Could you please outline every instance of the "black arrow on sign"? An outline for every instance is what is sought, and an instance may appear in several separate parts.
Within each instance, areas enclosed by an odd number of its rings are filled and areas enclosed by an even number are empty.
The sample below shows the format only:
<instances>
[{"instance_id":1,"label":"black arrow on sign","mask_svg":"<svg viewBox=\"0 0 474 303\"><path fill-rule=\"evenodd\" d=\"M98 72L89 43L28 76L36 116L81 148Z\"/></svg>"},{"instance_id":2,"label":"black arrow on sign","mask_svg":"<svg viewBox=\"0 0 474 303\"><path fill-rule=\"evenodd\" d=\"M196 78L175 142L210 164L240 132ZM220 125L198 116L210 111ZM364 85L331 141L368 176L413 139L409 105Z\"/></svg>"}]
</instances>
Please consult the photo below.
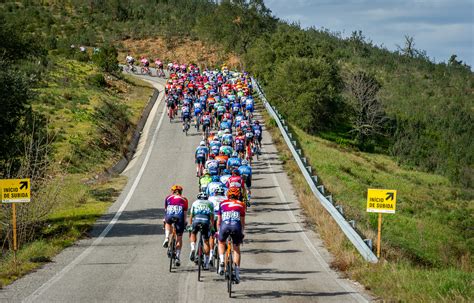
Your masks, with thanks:
<instances>
[{"instance_id":1,"label":"black arrow on sign","mask_svg":"<svg viewBox=\"0 0 474 303\"><path fill-rule=\"evenodd\" d=\"M393 201L394 199L394 192L388 192L386 198L386 200L390 200L389 199Z\"/></svg>"},{"instance_id":2,"label":"black arrow on sign","mask_svg":"<svg viewBox=\"0 0 474 303\"><path fill-rule=\"evenodd\" d=\"M26 181L21 181L20 184L20 190L23 189L28 189L28 182Z\"/></svg>"}]
</instances>

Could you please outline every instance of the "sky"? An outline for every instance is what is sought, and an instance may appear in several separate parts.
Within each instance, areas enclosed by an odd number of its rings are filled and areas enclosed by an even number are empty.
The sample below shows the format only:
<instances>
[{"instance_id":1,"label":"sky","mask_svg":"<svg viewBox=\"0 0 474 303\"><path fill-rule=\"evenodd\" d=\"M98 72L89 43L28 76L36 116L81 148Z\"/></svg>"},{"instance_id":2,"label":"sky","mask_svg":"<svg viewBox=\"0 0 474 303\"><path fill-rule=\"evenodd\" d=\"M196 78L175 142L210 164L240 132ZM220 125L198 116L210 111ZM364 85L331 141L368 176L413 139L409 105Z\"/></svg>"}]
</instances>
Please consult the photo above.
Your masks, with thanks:
<instances>
[{"instance_id":1,"label":"sky","mask_svg":"<svg viewBox=\"0 0 474 303\"><path fill-rule=\"evenodd\" d=\"M325 28L333 32L341 32L344 37L350 36L353 31L361 30L364 36L377 45L382 45L390 50L397 50L397 45L404 46L405 34L414 38L415 48L421 50L425 50L430 58L436 62L446 62L452 54L456 54L458 59L474 68L474 0L265 0L266 5L276 17L291 22L296 21L304 28L313 26L318 29Z\"/></svg>"}]
</instances>

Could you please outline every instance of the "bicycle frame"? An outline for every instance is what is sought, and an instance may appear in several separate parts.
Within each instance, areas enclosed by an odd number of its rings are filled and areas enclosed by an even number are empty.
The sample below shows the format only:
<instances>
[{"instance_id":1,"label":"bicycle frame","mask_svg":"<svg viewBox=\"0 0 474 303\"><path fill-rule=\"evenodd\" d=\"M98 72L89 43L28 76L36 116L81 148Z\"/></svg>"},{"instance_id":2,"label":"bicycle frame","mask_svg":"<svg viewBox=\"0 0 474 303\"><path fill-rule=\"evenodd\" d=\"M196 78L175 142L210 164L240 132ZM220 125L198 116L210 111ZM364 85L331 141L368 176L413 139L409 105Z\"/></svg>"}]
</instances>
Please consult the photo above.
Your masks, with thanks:
<instances>
[{"instance_id":1,"label":"bicycle frame","mask_svg":"<svg viewBox=\"0 0 474 303\"><path fill-rule=\"evenodd\" d=\"M170 258L169 269L170 272L172 272L172 268L175 262L176 256L176 245L177 241L176 226L174 221L171 226L172 226L172 230L170 236L169 244L167 253L169 258Z\"/></svg>"}]
</instances>

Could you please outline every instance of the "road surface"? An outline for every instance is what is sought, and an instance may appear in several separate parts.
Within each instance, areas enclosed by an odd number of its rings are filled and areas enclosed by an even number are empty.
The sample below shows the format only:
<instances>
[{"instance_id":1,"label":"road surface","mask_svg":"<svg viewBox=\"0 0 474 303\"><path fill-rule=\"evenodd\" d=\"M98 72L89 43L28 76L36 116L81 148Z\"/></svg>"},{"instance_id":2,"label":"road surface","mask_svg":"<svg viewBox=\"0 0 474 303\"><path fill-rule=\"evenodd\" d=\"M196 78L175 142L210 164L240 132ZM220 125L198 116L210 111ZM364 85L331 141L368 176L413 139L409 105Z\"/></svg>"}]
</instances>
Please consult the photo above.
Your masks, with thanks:
<instances>
[{"instance_id":1,"label":"road surface","mask_svg":"<svg viewBox=\"0 0 474 303\"><path fill-rule=\"evenodd\" d=\"M194 151L201 138L192 127L189 137L184 135L178 122L170 123L164 112L163 94L161 94L146 124L136 156L124 172L130 179L123 192L104 217L98 221L90 239L81 240L75 245L65 250L50 263L0 291L0 301L19 302L205 302L229 301L224 280L214 272L204 272L203 281L198 283L196 268L188 259L190 249L188 240L185 236L181 267L170 274L166 250L161 247L164 238L162 224L164 198L172 184L177 183L184 185L184 195L193 201L197 193L197 181L193 159ZM241 283L233 286L235 301L328 302L366 302L371 298L351 281L340 278L338 274L329 268L330 257L319 238L304 226L304 220L287 176L281 167L275 147L271 142L269 133L264 131L263 156L254 163L253 200L257 204L248 210L246 236L242 250ZM163 87L155 77L154 84L162 92Z\"/></svg>"}]
</instances>

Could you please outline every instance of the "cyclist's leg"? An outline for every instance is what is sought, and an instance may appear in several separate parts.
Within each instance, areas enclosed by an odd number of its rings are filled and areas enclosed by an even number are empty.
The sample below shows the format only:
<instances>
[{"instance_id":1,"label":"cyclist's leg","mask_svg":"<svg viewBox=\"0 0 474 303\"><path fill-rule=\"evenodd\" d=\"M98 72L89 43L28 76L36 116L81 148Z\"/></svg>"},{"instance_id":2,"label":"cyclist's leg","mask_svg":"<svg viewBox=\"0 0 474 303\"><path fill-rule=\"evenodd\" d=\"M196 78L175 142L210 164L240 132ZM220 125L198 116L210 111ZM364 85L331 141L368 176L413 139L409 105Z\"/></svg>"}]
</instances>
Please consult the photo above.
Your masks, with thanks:
<instances>
[{"instance_id":1,"label":"cyclist's leg","mask_svg":"<svg viewBox=\"0 0 474 303\"><path fill-rule=\"evenodd\" d=\"M191 251L190 254L190 260L193 261L194 261L195 257L195 253L196 237L196 233L194 223L193 225L193 229L190 234L189 238Z\"/></svg>"}]
</instances>

